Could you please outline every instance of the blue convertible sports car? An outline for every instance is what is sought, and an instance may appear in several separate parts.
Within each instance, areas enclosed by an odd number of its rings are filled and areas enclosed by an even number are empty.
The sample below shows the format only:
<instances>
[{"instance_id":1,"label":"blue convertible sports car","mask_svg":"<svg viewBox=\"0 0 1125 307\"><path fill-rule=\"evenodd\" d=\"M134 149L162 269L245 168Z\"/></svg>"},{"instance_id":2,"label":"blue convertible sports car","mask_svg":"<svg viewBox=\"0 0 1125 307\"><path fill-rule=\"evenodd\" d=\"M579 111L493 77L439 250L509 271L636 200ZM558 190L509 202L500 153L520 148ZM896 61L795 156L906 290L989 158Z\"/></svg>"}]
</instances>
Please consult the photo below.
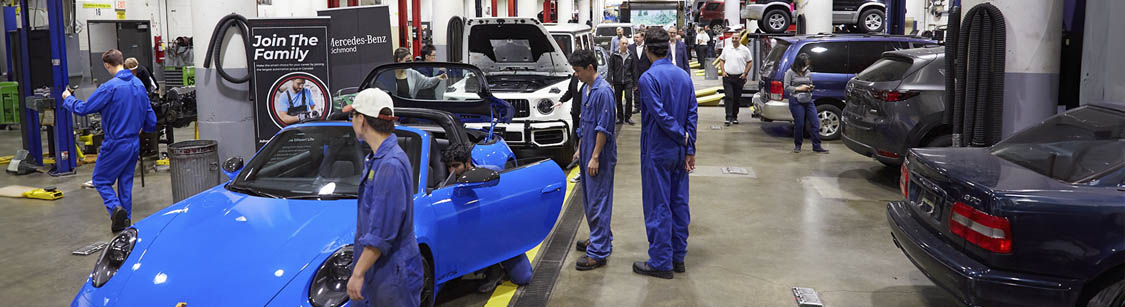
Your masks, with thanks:
<instances>
[{"instance_id":1,"label":"blue convertible sports car","mask_svg":"<svg viewBox=\"0 0 1125 307\"><path fill-rule=\"evenodd\" d=\"M902 168L901 187L906 199L890 203L886 210L894 241L912 262L935 283L969 306L1125 306L1125 104L1090 104L1056 116L1020 132L989 148L940 148L912 149Z\"/></svg>"},{"instance_id":2,"label":"blue convertible sports car","mask_svg":"<svg viewBox=\"0 0 1125 307\"><path fill-rule=\"evenodd\" d=\"M358 141L348 121L300 123L280 131L243 167L240 159L228 160L224 167L233 180L170 206L136 223L133 227L117 235L101 255L89 279L73 299L72 306L217 306L337 306L346 304L346 284L351 268L357 209L355 197L361 177L363 159L371 149ZM479 70L469 65L427 63L428 67L446 73L448 78L440 82L437 100L416 100L409 95L414 92L393 87L415 85L393 80L407 69L419 69L423 64L398 64L379 66L368 77L360 88L378 87L392 94L401 125L395 128L399 144L409 156L415 175L414 213L415 233L424 257L425 288L422 294L423 304L431 304L440 284L521 254L542 241L553 228L564 200L565 178L561 169L549 159L520 166L506 143L489 131L467 131L461 121L503 122L512 118L511 106L491 96ZM471 144L474 163L480 167L458 178L450 178L440 158L440 150L454 143Z\"/></svg>"}]
</instances>

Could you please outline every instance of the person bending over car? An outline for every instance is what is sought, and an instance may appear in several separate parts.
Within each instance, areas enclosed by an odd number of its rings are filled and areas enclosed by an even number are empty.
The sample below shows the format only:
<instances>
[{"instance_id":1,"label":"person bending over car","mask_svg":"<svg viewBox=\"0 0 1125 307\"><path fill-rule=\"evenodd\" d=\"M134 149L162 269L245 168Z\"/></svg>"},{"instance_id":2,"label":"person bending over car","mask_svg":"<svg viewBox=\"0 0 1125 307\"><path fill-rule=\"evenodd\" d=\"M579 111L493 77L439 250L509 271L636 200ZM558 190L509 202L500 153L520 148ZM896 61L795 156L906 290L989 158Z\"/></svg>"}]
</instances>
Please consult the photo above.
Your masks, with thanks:
<instances>
[{"instance_id":1,"label":"person bending over car","mask_svg":"<svg viewBox=\"0 0 1125 307\"><path fill-rule=\"evenodd\" d=\"M495 265L491 266L485 270L485 282L478 287L478 293L491 293L503 280L509 280L518 285L526 285L530 283L532 275L532 267L526 254L521 254ZM471 149L461 144L453 144L442 151L442 160L448 168L450 175L442 184L443 187L453 184L458 177L467 171L477 167L471 160ZM499 171L495 166L481 165L481 167Z\"/></svg>"},{"instance_id":2,"label":"person bending over car","mask_svg":"<svg viewBox=\"0 0 1125 307\"><path fill-rule=\"evenodd\" d=\"M343 112L351 114L353 129L358 137L373 149L366 159L359 188L356 230L354 246L354 268L347 284L347 293L353 306L419 306L423 284L423 272L422 259L414 233L412 193L413 189L412 170L407 156L397 143L397 137L393 134L395 122L393 103L389 95L377 89L366 89L357 94L354 103L343 108Z\"/></svg>"}]
</instances>

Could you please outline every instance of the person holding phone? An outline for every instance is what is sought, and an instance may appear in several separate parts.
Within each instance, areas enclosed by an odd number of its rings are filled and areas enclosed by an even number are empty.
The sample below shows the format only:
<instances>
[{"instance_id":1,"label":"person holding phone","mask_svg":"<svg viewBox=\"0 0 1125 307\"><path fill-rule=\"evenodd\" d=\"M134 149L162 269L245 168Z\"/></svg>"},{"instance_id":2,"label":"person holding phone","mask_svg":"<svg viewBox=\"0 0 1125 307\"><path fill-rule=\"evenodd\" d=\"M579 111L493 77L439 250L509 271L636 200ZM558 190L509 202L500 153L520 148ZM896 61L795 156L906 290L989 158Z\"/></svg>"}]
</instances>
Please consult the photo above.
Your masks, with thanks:
<instances>
[{"instance_id":1,"label":"person holding phone","mask_svg":"<svg viewBox=\"0 0 1125 307\"><path fill-rule=\"evenodd\" d=\"M812 102L812 93L815 87L810 76L811 65L808 53L799 53L790 69L785 73L783 86L789 97L789 107L794 119L794 153L800 153L806 126L813 142L813 151L817 153L827 153L829 151L822 148L819 133L820 124L815 106Z\"/></svg>"}]
</instances>

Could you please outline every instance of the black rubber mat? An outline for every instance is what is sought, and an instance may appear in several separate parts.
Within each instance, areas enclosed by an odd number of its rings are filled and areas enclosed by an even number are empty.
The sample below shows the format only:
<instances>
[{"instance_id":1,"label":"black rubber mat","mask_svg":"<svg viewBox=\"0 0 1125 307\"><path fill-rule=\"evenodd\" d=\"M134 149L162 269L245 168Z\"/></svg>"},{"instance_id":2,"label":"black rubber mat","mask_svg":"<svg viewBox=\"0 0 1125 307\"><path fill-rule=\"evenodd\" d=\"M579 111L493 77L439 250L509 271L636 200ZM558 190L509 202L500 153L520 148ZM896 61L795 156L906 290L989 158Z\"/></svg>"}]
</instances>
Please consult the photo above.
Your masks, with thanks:
<instances>
[{"instance_id":1,"label":"black rubber mat","mask_svg":"<svg viewBox=\"0 0 1125 307\"><path fill-rule=\"evenodd\" d=\"M531 283L523 288L515 294L509 306L546 306L552 291L569 251L573 249L574 238L580 223L584 218L584 213L581 186L576 184L569 198L569 202L557 227L547 241L544 249L539 253L542 255L536 264Z\"/></svg>"}]
</instances>

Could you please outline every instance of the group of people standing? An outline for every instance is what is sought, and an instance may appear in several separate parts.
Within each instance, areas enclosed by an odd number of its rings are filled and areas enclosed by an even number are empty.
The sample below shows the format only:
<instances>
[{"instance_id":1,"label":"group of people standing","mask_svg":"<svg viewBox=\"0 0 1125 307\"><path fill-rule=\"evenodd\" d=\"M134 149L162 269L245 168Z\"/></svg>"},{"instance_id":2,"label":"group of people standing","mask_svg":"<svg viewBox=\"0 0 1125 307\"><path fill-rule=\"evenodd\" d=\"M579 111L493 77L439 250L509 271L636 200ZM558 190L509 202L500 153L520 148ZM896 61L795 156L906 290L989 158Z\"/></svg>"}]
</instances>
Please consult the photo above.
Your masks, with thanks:
<instances>
[{"instance_id":1,"label":"group of people standing","mask_svg":"<svg viewBox=\"0 0 1125 307\"><path fill-rule=\"evenodd\" d=\"M687 252L688 226L690 222L688 175L695 167L695 145L697 126L697 103L686 60L686 47L675 32L655 27L634 35L634 45L629 45L621 39L611 55L609 81L598 76L596 58L591 50L578 50L568 58L577 78L585 84L579 89L582 101L574 106L581 109L577 133L579 149L575 156L579 166L585 213L590 232L589 238L576 243L576 249L586 253L575 262L576 269L582 271L592 270L606 265L611 254L613 236L610 227L612 214L614 173L617 161L616 126L621 115L628 122L630 104L635 100L642 116L641 153L643 207L648 243L649 260L633 262L632 269L637 274L668 279L674 278L673 272L686 272L685 259ZM627 105L620 105L624 96Z\"/></svg>"}]
</instances>

